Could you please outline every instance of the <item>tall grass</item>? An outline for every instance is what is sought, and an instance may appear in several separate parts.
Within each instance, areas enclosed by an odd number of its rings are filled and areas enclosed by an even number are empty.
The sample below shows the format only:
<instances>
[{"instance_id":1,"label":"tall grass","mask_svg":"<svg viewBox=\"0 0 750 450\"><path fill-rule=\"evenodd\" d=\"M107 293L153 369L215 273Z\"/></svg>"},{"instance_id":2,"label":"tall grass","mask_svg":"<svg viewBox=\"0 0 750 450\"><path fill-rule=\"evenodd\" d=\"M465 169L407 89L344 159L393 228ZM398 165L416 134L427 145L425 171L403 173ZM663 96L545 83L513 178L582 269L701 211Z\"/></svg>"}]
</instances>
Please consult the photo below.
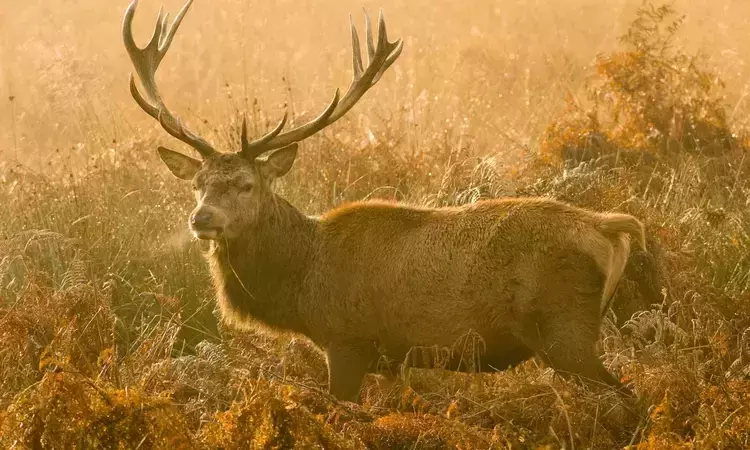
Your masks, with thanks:
<instances>
[{"instance_id":1,"label":"tall grass","mask_svg":"<svg viewBox=\"0 0 750 450\"><path fill-rule=\"evenodd\" d=\"M547 195L598 210L629 211L646 221L650 253L634 256L603 335L602 358L643 396L637 412L620 400L559 379L532 360L507 373L457 374L434 370L408 370L393 383L368 377L361 406L337 404L325 392L325 363L318 351L300 337L244 333L225 328L218 318L200 247L186 232L185 220L193 202L187 186L171 177L155 158L155 146L166 145L186 152L135 106L127 91L129 64L118 35L124 4L90 1L49 3L36 0L0 14L0 94L0 178L0 412L0 442L4 447L279 448L431 448L644 447L747 447L750 440L750 412L745 405L750 389L750 220L746 125L746 18L750 8L742 3L675 2L685 21L669 38L670 52L641 65L617 58L634 50L616 39L630 28L640 2L624 0L556 2L479 1L470 5L441 2L258 2L253 1L195 2L158 76L170 107L227 152L238 147L238 121L245 112L258 135L277 119L286 103L297 123L317 113L336 87L346 86L350 77L346 14L385 7L391 36L406 38L406 51L394 67L344 120L303 143L299 161L277 190L306 213L315 214L348 200L381 197L438 207L504 195ZM675 124L675 104L691 118L707 117L702 93L709 92L726 120L719 125L734 138L719 154L696 151L665 154L661 145L635 145L637 133L649 134L649 123L617 114L618 103L599 102L601 95L622 93L610 81L623 72L646 79L643 91L669 93L657 113L667 128ZM565 167L559 159L565 147L586 148L600 134L607 144L581 165ZM159 5L141 0L135 26L144 43ZM666 61L696 71L668 82L647 72ZM693 73L709 73L718 81L703 91L689 88ZM655 298L643 295L643 285L657 286ZM178 0L166 2L169 12L180 7ZM597 111L597 129L592 129L591 112ZM636 151L637 161L621 156Z\"/></svg>"}]
</instances>

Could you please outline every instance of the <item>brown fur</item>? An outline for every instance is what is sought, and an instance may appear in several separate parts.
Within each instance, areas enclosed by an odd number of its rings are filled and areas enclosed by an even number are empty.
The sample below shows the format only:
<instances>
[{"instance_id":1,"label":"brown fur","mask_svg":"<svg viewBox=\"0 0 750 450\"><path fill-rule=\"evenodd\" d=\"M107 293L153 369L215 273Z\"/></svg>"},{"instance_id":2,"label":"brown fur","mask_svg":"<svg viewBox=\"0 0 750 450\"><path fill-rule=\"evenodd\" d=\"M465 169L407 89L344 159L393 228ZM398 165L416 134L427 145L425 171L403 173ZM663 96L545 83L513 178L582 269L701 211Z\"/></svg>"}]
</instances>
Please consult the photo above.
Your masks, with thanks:
<instances>
[{"instance_id":1,"label":"brown fur","mask_svg":"<svg viewBox=\"0 0 750 450\"><path fill-rule=\"evenodd\" d=\"M259 188L241 204L220 207L247 221L232 238L217 239L209 259L223 316L231 323L246 325L258 322L271 328L304 334L327 353L330 391L340 399L355 400L365 373L374 369L382 349L390 360L402 361L413 346L448 347L470 331L484 338L486 351L482 358L482 370L504 369L537 355L557 370L618 388L621 384L605 369L595 352L603 310L627 262L630 239L643 242L643 227L634 217L618 214L599 214L546 199L509 199L485 201L462 207L431 209L377 201L344 205L318 218L307 217L268 189L260 168L249 166ZM204 203L212 200L210 186L199 194Z\"/></svg>"}]
</instances>

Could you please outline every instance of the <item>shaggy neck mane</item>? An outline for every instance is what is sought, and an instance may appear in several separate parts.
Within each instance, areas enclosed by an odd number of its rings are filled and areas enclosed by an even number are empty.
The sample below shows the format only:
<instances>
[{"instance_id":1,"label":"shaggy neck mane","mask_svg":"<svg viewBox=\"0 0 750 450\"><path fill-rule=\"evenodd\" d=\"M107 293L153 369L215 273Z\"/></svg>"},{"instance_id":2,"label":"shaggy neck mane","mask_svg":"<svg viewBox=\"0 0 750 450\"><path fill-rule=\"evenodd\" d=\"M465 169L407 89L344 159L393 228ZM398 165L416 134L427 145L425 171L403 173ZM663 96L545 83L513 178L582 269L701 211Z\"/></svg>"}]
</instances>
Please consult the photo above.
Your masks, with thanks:
<instances>
[{"instance_id":1,"label":"shaggy neck mane","mask_svg":"<svg viewBox=\"0 0 750 450\"><path fill-rule=\"evenodd\" d=\"M258 321L273 328L305 333L305 328L299 319L298 306L300 289L310 267L316 223L279 196L274 195L272 202L267 203L266 209L259 212L260 221L256 227L247 231L237 239L217 242L209 259L220 306L227 322L245 325Z\"/></svg>"}]
</instances>

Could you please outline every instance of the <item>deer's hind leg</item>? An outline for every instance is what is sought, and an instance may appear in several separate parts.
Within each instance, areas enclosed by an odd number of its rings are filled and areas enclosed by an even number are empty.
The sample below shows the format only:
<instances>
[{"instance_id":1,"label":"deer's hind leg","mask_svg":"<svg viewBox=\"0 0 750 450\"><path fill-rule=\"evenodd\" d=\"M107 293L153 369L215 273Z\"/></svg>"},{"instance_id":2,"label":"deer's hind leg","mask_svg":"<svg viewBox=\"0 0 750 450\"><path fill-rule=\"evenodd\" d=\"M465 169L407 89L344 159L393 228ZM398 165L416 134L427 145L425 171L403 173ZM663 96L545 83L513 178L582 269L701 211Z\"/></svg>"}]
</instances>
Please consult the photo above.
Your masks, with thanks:
<instances>
[{"instance_id":1,"label":"deer's hind leg","mask_svg":"<svg viewBox=\"0 0 750 450\"><path fill-rule=\"evenodd\" d=\"M600 313L602 294L604 287L604 276L591 258L584 254L567 253L548 260L549 267L545 268L546 277L537 279L537 290L533 298L528 299L522 320L519 339L539 357L562 375L567 377L574 376L591 386L608 386L624 393L630 392L604 366L596 352L596 343L599 338L602 318Z\"/></svg>"},{"instance_id":2,"label":"deer's hind leg","mask_svg":"<svg viewBox=\"0 0 750 450\"><path fill-rule=\"evenodd\" d=\"M486 351L480 357L480 371L485 372L494 372L506 370L512 368L534 356L534 351L511 334L503 334L494 339L488 339L486 342Z\"/></svg>"},{"instance_id":3,"label":"deer's hind leg","mask_svg":"<svg viewBox=\"0 0 750 450\"><path fill-rule=\"evenodd\" d=\"M552 367L558 373L567 378L576 377L586 384L597 387L608 386L618 390L624 390L623 384L607 370L596 353L595 343L598 337L598 326L573 325L570 321L579 319L575 317L556 317L554 322L540 318L533 321L524 332L525 340L539 358ZM557 323L559 319L568 322L567 324Z\"/></svg>"}]
</instances>

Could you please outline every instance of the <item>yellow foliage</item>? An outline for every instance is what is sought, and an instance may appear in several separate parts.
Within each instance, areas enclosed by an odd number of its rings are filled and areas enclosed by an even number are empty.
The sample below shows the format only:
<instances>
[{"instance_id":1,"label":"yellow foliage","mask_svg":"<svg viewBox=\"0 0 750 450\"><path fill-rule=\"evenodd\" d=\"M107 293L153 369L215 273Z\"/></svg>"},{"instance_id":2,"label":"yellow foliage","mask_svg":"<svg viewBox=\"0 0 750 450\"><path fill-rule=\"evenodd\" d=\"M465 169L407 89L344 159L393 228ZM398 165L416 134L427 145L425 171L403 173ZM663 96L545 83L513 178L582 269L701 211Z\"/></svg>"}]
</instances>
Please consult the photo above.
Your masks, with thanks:
<instances>
[{"instance_id":1,"label":"yellow foliage","mask_svg":"<svg viewBox=\"0 0 750 450\"><path fill-rule=\"evenodd\" d=\"M691 57L673 48L674 35L683 23L670 6L655 7L648 2L638 9L635 20L621 40L626 50L598 56L595 81L587 93L594 106L586 112L569 97L567 112L547 127L541 153L552 160L569 157L566 153L572 150L589 152L589 159L619 150L647 152L655 154L698 153L705 155L718 155L735 146L740 145L730 129L727 118L722 90L724 85L717 75L701 67L701 58Z\"/></svg>"}]
</instances>

